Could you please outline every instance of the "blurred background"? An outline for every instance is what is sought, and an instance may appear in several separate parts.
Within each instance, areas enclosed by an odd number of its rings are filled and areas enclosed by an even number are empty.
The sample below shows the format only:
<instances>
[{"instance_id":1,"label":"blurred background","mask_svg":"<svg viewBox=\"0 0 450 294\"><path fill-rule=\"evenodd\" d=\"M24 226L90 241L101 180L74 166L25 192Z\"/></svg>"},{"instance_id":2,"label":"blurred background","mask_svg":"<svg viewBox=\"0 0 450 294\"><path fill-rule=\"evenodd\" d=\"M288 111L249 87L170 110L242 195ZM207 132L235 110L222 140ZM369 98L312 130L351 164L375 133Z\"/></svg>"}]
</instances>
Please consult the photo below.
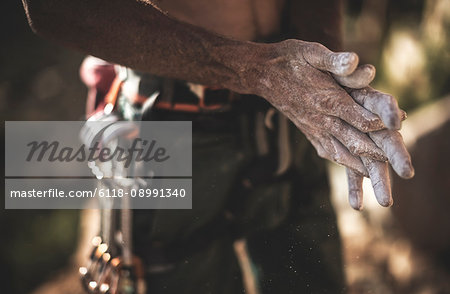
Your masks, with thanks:
<instances>
[{"instance_id":1,"label":"blurred background","mask_svg":"<svg viewBox=\"0 0 450 294\"><path fill-rule=\"evenodd\" d=\"M390 209L381 208L375 202L369 182L365 182L365 209L362 213L351 210L347 202L347 191L345 175L342 168L331 163L329 167L333 192L333 203L336 210L343 244L346 275L349 293L450 293L450 33L450 0L348 0L346 4L345 35L345 48L358 53L363 63L373 63L377 68L377 77L373 84L375 88L393 94L410 116L404 124L402 132L412 156L416 171L415 179L406 181L393 176L394 207ZM20 1L1 1L0 84L0 110L4 120L78 120L83 119L86 91L77 74L83 56L37 37L29 29ZM14 211L1 209L0 214L0 293L51 293L56 281L70 278L66 285L78 285L75 265L81 253L75 254L80 234L81 211L60 210L50 211ZM69 293L60 282L55 293Z\"/></svg>"}]
</instances>

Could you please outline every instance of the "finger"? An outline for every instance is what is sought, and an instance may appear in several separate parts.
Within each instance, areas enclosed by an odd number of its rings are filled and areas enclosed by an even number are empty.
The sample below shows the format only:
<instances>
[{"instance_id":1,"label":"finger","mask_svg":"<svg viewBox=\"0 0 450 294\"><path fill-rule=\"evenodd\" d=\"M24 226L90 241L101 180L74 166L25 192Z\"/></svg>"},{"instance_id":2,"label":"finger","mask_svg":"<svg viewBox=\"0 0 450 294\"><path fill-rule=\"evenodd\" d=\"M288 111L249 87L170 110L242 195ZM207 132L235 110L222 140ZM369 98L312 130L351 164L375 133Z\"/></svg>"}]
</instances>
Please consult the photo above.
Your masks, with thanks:
<instances>
[{"instance_id":1,"label":"finger","mask_svg":"<svg viewBox=\"0 0 450 294\"><path fill-rule=\"evenodd\" d=\"M333 159L338 163L358 172L360 174L368 177L369 175L367 170L361 160L359 156L356 156L350 153L350 152L340 141L333 137L332 137L330 141L335 151L335 156Z\"/></svg>"},{"instance_id":2,"label":"finger","mask_svg":"<svg viewBox=\"0 0 450 294\"><path fill-rule=\"evenodd\" d=\"M363 209L363 191L362 186L363 180L363 176L357 172L349 168L346 169L348 183L349 201L350 206L354 209L359 211Z\"/></svg>"},{"instance_id":3,"label":"finger","mask_svg":"<svg viewBox=\"0 0 450 294\"><path fill-rule=\"evenodd\" d=\"M387 158L382 150L369 138L367 134L363 133L339 119L339 118L331 116L316 115L316 117L312 116L315 121L317 121L323 130L333 135L337 139L354 155L369 157L375 160L383 161L387 161Z\"/></svg>"},{"instance_id":4,"label":"finger","mask_svg":"<svg viewBox=\"0 0 450 294\"><path fill-rule=\"evenodd\" d=\"M402 114L398 106L396 99L391 95L380 92L373 89L369 87L362 89L348 89L349 93L357 103L358 103L368 110L378 115L381 119L386 127L390 129L396 130L400 129L401 125L401 116Z\"/></svg>"},{"instance_id":5,"label":"finger","mask_svg":"<svg viewBox=\"0 0 450 294\"><path fill-rule=\"evenodd\" d=\"M383 130L369 133L370 138L374 141L376 145L380 147L385 153L388 158L390 163L395 171L400 177L408 179L413 177L415 172L412 163L410 155L407 150L404 144L403 139L400 133L396 131L388 130Z\"/></svg>"},{"instance_id":6,"label":"finger","mask_svg":"<svg viewBox=\"0 0 450 294\"><path fill-rule=\"evenodd\" d=\"M329 137L321 140L321 144L327 153L330 155L328 159L342 165L357 171L362 175L369 176L368 172L364 165L359 157L352 154L340 141L333 137Z\"/></svg>"},{"instance_id":7,"label":"finger","mask_svg":"<svg viewBox=\"0 0 450 294\"><path fill-rule=\"evenodd\" d=\"M387 162L375 161L369 158L365 157L361 157L361 159L368 170L376 198L379 204L385 207L392 206L393 202L389 175L388 166Z\"/></svg>"},{"instance_id":8,"label":"finger","mask_svg":"<svg viewBox=\"0 0 450 294\"><path fill-rule=\"evenodd\" d=\"M340 85L355 89L360 89L368 86L375 76L376 70L374 66L369 64L365 64L357 67L355 71L349 75L343 76L333 75L334 78Z\"/></svg>"},{"instance_id":9,"label":"finger","mask_svg":"<svg viewBox=\"0 0 450 294\"><path fill-rule=\"evenodd\" d=\"M316 149L318 155L322 158L327 159L355 170L361 174L368 177L369 175L364 165L359 157L352 154L335 138L333 136L318 138L311 135L315 132L312 128L300 124L299 127L303 132L308 139Z\"/></svg>"},{"instance_id":10,"label":"finger","mask_svg":"<svg viewBox=\"0 0 450 294\"><path fill-rule=\"evenodd\" d=\"M380 130L385 128L385 126L379 116L378 116L354 101L351 96L341 89L336 89L335 95L329 95L324 97L320 97L319 103L322 114L332 115L345 121L362 132L366 133L372 131Z\"/></svg>"},{"instance_id":11,"label":"finger","mask_svg":"<svg viewBox=\"0 0 450 294\"><path fill-rule=\"evenodd\" d=\"M320 70L330 72L339 76L345 76L351 74L356 68L358 64L359 60L358 55L352 52L333 52L324 46L318 43L308 43L304 47L302 51L304 59L312 66Z\"/></svg>"},{"instance_id":12,"label":"finger","mask_svg":"<svg viewBox=\"0 0 450 294\"><path fill-rule=\"evenodd\" d=\"M331 140L320 140L310 140L317 152L320 157L331 161L355 170L359 173L365 175L369 177L367 170L363 164L360 158L353 155L341 144L336 140L335 142L331 142ZM336 148L337 143L341 146Z\"/></svg>"}]
</instances>

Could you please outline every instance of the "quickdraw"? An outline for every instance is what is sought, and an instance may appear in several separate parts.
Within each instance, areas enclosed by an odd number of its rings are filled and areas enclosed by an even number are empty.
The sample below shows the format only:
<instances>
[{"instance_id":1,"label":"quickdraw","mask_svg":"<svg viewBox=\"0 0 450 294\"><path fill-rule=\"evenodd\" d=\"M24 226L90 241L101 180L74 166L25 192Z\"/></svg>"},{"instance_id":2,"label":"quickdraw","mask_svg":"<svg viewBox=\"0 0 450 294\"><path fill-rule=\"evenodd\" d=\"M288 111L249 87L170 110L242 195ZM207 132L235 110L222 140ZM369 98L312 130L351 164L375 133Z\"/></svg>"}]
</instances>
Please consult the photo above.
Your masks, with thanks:
<instances>
[{"instance_id":1,"label":"quickdraw","mask_svg":"<svg viewBox=\"0 0 450 294\"><path fill-rule=\"evenodd\" d=\"M101 215L101 236L93 237L92 244L93 248L87 266L79 268L82 284L87 293L98 294L144 294L146 290L144 276L144 268L141 261L132 254L132 214L128 197L124 197L119 200L108 198L100 198ZM135 123L127 121L119 121L119 117L112 110L111 102L115 103L115 99L107 102L105 111L93 115L85 124L80 132L80 136L87 149L96 144L113 148L120 146L126 147L132 139L138 135L139 131ZM132 189L139 185L139 180L126 178L133 169L133 165L128 169L118 162L108 162L91 161L88 165L99 181L99 186L107 185L102 179L106 177L112 178L114 187L106 187L109 188ZM121 201L121 210L114 210L114 201Z\"/></svg>"}]
</instances>

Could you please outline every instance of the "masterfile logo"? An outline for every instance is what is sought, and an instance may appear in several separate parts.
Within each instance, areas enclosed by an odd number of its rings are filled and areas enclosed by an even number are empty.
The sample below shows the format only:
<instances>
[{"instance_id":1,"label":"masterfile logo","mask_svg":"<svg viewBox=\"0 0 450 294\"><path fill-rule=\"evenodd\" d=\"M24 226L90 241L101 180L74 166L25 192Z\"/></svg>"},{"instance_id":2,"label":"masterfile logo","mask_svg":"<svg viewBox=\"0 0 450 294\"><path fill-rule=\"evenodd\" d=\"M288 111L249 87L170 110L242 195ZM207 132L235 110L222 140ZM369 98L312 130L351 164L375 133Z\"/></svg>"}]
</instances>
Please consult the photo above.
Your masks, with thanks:
<instances>
[{"instance_id":1,"label":"masterfile logo","mask_svg":"<svg viewBox=\"0 0 450 294\"><path fill-rule=\"evenodd\" d=\"M29 162L34 160L39 162L46 160L53 162L57 161L64 162L71 162L75 161L82 162L89 162L96 161L105 162L109 161L124 162L124 167L128 168L133 160L137 162L152 162L166 162L170 157L167 153L165 147L158 147L155 139L150 141L139 138L133 138L130 148L124 148L118 145L111 148L105 146L101 146L101 142L95 142L93 147L87 147L84 143L77 149L68 146L64 147L60 146L58 141L49 142L47 141L32 141L26 145L30 147L30 151L25 160Z\"/></svg>"},{"instance_id":2,"label":"masterfile logo","mask_svg":"<svg viewBox=\"0 0 450 294\"><path fill-rule=\"evenodd\" d=\"M119 209L124 207L134 209L192 209L192 123L180 121L125 122L121 121L99 122L95 121L81 122L5 122L5 209L80 209L84 208Z\"/></svg>"},{"instance_id":3,"label":"masterfile logo","mask_svg":"<svg viewBox=\"0 0 450 294\"><path fill-rule=\"evenodd\" d=\"M192 173L192 122L178 121L156 121L135 123L135 129L139 130L138 135L134 134L133 138L127 138L128 144L114 144L114 140L108 139L108 144L103 144L101 138L95 138L95 134L90 138L80 140L80 130L86 127L87 123L79 121L63 122L50 121L40 122L19 122L5 122L5 175L12 177L61 177L92 176L92 171L88 166L88 162L120 162L126 169L136 164L142 164L146 167L142 169L146 174L140 174L140 170L135 171L135 176L147 176L147 172L151 170L153 175L163 177L190 177ZM99 122L88 122L89 128L96 130L105 127ZM107 128L115 128L113 124Z\"/></svg>"}]
</instances>

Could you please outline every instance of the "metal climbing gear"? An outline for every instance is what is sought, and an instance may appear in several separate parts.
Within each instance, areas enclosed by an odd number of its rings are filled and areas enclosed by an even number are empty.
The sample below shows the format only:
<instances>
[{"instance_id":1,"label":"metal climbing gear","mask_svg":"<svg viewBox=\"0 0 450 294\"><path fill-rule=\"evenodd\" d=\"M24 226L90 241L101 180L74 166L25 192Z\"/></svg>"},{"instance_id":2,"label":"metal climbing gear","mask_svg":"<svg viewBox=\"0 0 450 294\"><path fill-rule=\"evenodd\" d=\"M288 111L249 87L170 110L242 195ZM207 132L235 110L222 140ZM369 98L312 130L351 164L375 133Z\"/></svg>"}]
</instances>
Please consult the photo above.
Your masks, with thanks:
<instances>
[{"instance_id":1,"label":"metal climbing gear","mask_svg":"<svg viewBox=\"0 0 450 294\"><path fill-rule=\"evenodd\" d=\"M132 249L132 214L128 197L124 196L119 199L111 198L102 198L98 199L101 210L101 234L92 240L93 248L89 258L89 262L86 266L79 269L83 286L87 293L98 294L145 294L144 269L139 259L133 256ZM107 147L113 149L119 146L126 148L134 137L138 136L139 130L135 123L127 121L119 121L119 116L113 112L114 106L107 103L105 108L109 107L105 111L97 113L87 121L80 132L80 136L86 148L97 147ZM102 162L97 160L89 162L89 166L94 174L99 180L98 185L102 188L130 190L140 184L138 180L127 177L132 176L133 166L127 168L119 161L108 161ZM121 201L121 210L114 209L115 201ZM110 178L114 181L101 181L105 178ZM107 187L104 185L113 185Z\"/></svg>"}]
</instances>

